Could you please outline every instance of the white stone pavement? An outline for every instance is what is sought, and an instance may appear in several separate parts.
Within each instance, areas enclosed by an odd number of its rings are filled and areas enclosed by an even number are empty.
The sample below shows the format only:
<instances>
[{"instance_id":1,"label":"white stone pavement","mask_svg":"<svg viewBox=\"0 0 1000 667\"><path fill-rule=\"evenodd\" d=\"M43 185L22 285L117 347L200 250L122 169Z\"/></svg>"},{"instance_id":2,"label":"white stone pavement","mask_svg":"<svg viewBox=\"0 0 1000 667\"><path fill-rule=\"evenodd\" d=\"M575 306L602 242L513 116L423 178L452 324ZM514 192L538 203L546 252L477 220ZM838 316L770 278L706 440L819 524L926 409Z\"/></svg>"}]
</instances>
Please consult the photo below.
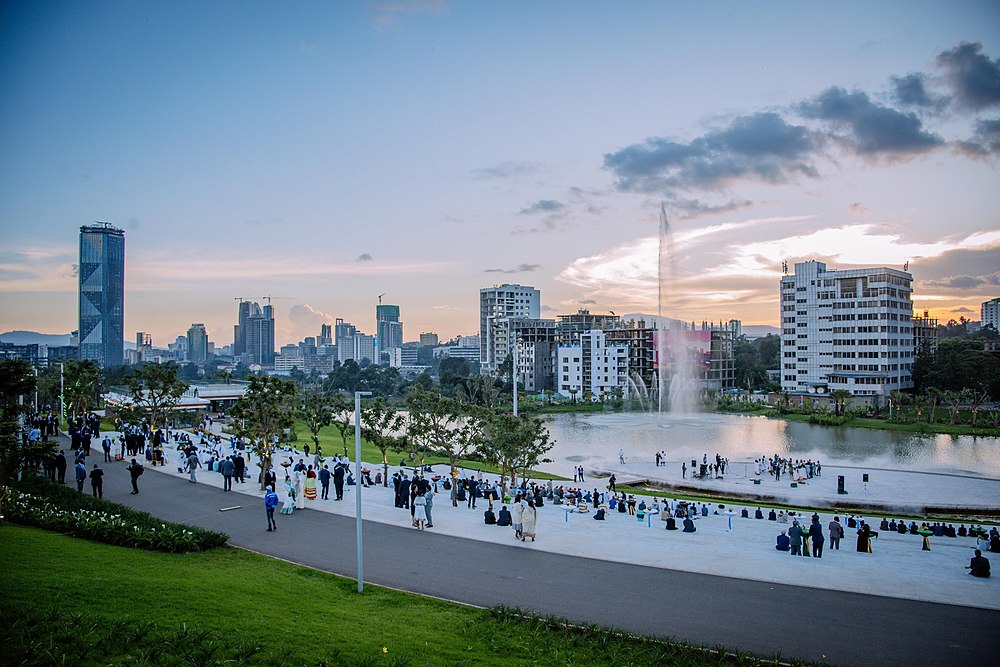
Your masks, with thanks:
<instances>
[{"instance_id":1,"label":"white stone pavement","mask_svg":"<svg viewBox=\"0 0 1000 667\"><path fill-rule=\"evenodd\" d=\"M697 532L666 531L657 517L641 522L625 514L609 511L606 522L592 520L593 514L570 513L548 502L540 510L537 542L516 542L512 529L483 524L484 502L478 501L478 510L451 506L447 491L436 494L433 509L434 526L428 532L608 561L610 577L616 562L778 583L1000 610L1000 574L990 579L972 578L965 568L973 554L975 539L931 537L931 551L921 551L921 536L881 532L870 554L855 552L855 532L849 529L839 551L826 550L821 559L798 557L774 550L775 538L783 526L772 521L739 518L740 509L747 507L752 518L755 504L729 504L726 509L735 510L732 533L727 532L728 515L712 515L696 520ZM970 482L965 478L943 476L928 477L871 470L870 492L890 496L894 492L946 499ZM394 507L392 489L378 486L362 489L364 520L410 527L409 511ZM199 468L197 482L220 488L220 502L243 505L246 510L260 510L262 528L265 524L262 495L256 483L258 468L253 461L247 483L234 485L233 500L223 500L222 475ZM306 501L306 511L320 511L354 517L356 486L347 486L344 501ZM630 463L617 467L619 482L626 476L649 478L654 464ZM804 487L811 493L837 480L834 468L826 468L822 480ZM175 451L169 450L166 466L153 468L162 474L187 477L177 472ZM835 512L820 510L824 533ZM587 479L586 488L603 487L604 480ZM864 517L877 530L881 515ZM995 570L1000 564L1000 557L987 553ZM860 482L847 485L852 493L862 492ZM284 502L285 493L279 473L278 495ZM813 495L790 496L807 504ZM295 516L277 515L277 521L295 521ZM447 466L435 466L437 473L444 474ZM374 473L381 467L365 463ZM992 491L993 507L1000 497Z\"/></svg>"}]
</instances>

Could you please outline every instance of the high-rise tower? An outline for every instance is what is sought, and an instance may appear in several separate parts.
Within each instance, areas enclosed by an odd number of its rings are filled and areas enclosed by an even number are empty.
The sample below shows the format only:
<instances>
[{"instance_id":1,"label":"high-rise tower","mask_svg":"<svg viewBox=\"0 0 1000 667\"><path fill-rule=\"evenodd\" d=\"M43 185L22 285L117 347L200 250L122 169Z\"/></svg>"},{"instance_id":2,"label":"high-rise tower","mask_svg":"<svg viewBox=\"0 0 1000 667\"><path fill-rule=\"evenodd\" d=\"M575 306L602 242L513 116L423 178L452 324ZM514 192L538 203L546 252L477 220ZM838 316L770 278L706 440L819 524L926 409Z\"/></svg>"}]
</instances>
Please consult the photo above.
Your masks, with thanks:
<instances>
[{"instance_id":1,"label":"high-rise tower","mask_svg":"<svg viewBox=\"0 0 1000 667\"><path fill-rule=\"evenodd\" d=\"M124 302L125 246L124 231L104 222L80 227L79 280L79 352L81 360L93 360L102 368L121 366L124 360Z\"/></svg>"},{"instance_id":2,"label":"high-rise tower","mask_svg":"<svg viewBox=\"0 0 1000 667\"><path fill-rule=\"evenodd\" d=\"M376 327L377 355L384 351L394 347L402 347L403 338L402 329L402 324L399 320L400 314L399 305L380 304L376 305Z\"/></svg>"}]
</instances>

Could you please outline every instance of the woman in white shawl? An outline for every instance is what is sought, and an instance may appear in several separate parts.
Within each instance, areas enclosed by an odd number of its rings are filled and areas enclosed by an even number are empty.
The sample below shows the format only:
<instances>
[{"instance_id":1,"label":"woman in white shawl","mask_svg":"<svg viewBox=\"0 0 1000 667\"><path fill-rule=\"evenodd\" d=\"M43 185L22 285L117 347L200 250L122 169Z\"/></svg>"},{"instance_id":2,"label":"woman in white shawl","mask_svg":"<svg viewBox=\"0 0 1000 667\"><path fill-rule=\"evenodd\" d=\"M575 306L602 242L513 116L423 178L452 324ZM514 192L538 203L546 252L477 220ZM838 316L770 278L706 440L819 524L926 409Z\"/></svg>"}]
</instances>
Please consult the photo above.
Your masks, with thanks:
<instances>
[{"instance_id":1,"label":"woman in white shawl","mask_svg":"<svg viewBox=\"0 0 1000 667\"><path fill-rule=\"evenodd\" d=\"M523 513L522 522L521 538L522 542L529 536L534 543L536 537L537 515L537 511L533 499L529 499Z\"/></svg>"},{"instance_id":2,"label":"woman in white shawl","mask_svg":"<svg viewBox=\"0 0 1000 667\"><path fill-rule=\"evenodd\" d=\"M522 536L522 525L525 506L520 493L517 493L512 507L513 521L513 526L515 533L515 538L519 540Z\"/></svg>"},{"instance_id":3,"label":"woman in white shawl","mask_svg":"<svg viewBox=\"0 0 1000 667\"><path fill-rule=\"evenodd\" d=\"M295 505L297 509L305 509L304 481L304 474L300 471L296 471L293 476L295 493Z\"/></svg>"}]
</instances>

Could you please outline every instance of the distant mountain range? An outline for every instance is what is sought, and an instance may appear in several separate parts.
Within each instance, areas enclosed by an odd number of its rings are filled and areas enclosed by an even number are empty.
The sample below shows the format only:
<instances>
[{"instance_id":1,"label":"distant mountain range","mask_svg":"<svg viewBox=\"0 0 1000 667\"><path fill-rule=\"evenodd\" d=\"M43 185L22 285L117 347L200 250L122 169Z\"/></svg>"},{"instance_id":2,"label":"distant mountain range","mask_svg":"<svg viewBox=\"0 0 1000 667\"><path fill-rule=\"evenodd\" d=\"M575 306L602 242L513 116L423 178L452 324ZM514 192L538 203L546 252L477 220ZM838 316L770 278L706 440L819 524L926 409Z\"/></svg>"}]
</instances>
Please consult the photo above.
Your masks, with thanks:
<instances>
[{"instance_id":1,"label":"distant mountain range","mask_svg":"<svg viewBox=\"0 0 1000 667\"><path fill-rule=\"evenodd\" d=\"M47 334L31 331L26 331L17 330L0 333L0 341L17 345L26 345L35 344L51 346L65 346L70 344L71 334Z\"/></svg>"}]
</instances>

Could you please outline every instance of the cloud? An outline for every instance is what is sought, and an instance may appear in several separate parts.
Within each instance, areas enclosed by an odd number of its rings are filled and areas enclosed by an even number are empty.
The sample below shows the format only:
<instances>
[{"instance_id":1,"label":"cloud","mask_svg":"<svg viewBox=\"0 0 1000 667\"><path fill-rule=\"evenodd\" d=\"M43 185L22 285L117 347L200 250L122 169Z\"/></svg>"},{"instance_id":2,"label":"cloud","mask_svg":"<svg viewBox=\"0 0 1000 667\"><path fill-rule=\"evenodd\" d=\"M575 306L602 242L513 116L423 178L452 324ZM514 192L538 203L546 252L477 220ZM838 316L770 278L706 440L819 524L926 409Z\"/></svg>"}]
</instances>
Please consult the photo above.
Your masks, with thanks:
<instances>
[{"instance_id":1,"label":"cloud","mask_svg":"<svg viewBox=\"0 0 1000 667\"><path fill-rule=\"evenodd\" d=\"M386 0L388 1L374 3L370 7L373 22L376 28L382 29L398 25L404 17L421 14L443 14L448 8L442 0Z\"/></svg>"},{"instance_id":2,"label":"cloud","mask_svg":"<svg viewBox=\"0 0 1000 667\"><path fill-rule=\"evenodd\" d=\"M507 161L491 167L486 167L477 169L472 172L475 177L480 179L499 178L505 178L532 173L537 171L537 166L529 162Z\"/></svg>"},{"instance_id":3,"label":"cloud","mask_svg":"<svg viewBox=\"0 0 1000 667\"><path fill-rule=\"evenodd\" d=\"M543 312L555 312L556 309L550 306L546 305L542 305L540 309L542 313Z\"/></svg>"},{"instance_id":4,"label":"cloud","mask_svg":"<svg viewBox=\"0 0 1000 667\"><path fill-rule=\"evenodd\" d=\"M789 124L775 112L764 112L736 118L726 129L709 132L687 143L682 143L659 137L647 138L644 143L632 145L604 156L604 166L615 174L617 187L624 191L651 193L674 188L720 190L738 180L750 180L768 183L787 183L799 176L816 177L817 173L810 159L822 139L806 127Z\"/></svg>"},{"instance_id":5,"label":"cloud","mask_svg":"<svg viewBox=\"0 0 1000 667\"><path fill-rule=\"evenodd\" d=\"M361 253L357 258L357 262L368 262L373 261L372 255L368 253Z\"/></svg>"},{"instance_id":6,"label":"cloud","mask_svg":"<svg viewBox=\"0 0 1000 667\"><path fill-rule=\"evenodd\" d=\"M842 88L834 86L824 91L812 99L798 105L798 109L805 117L828 122L832 128L830 136L862 157L904 157L925 152L943 145L944 141L941 137L925 130L919 117L915 113L903 112L873 102L867 93L859 91L849 92Z\"/></svg>"},{"instance_id":7,"label":"cloud","mask_svg":"<svg viewBox=\"0 0 1000 667\"><path fill-rule=\"evenodd\" d=\"M592 299L585 299L578 302L582 305L594 305L598 302L597 301Z\"/></svg>"},{"instance_id":8,"label":"cloud","mask_svg":"<svg viewBox=\"0 0 1000 667\"><path fill-rule=\"evenodd\" d=\"M995 155L1000 155L1000 119L990 119L977 121L972 139L966 141L958 142L956 146L958 151L970 157L979 158Z\"/></svg>"},{"instance_id":9,"label":"cloud","mask_svg":"<svg viewBox=\"0 0 1000 667\"><path fill-rule=\"evenodd\" d=\"M306 337L319 335L323 324L332 324L335 320L334 316L315 308L309 303L292 305L284 322L283 332L285 339L300 341Z\"/></svg>"},{"instance_id":10,"label":"cloud","mask_svg":"<svg viewBox=\"0 0 1000 667\"><path fill-rule=\"evenodd\" d=\"M533 203L528 207L521 210L519 214L528 215L542 213L551 213L560 211L564 209L566 205L556 200L544 199Z\"/></svg>"},{"instance_id":11,"label":"cloud","mask_svg":"<svg viewBox=\"0 0 1000 667\"><path fill-rule=\"evenodd\" d=\"M860 202L853 202L848 208L849 212L853 215L862 216L869 216L871 213L870 209L869 209Z\"/></svg>"},{"instance_id":12,"label":"cloud","mask_svg":"<svg viewBox=\"0 0 1000 667\"><path fill-rule=\"evenodd\" d=\"M890 80L892 87L892 98L901 106L905 106L932 109L940 108L948 99L934 99L926 88L927 75L923 73L912 73L904 76L892 76Z\"/></svg>"},{"instance_id":13,"label":"cloud","mask_svg":"<svg viewBox=\"0 0 1000 667\"><path fill-rule=\"evenodd\" d=\"M948 276L939 280L930 280L922 281L922 286L930 288L952 288L962 290L976 289L982 287L1000 285L1000 272L995 272L990 274L974 276L970 275L962 275Z\"/></svg>"},{"instance_id":14,"label":"cloud","mask_svg":"<svg viewBox=\"0 0 1000 667\"><path fill-rule=\"evenodd\" d=\"M736 199L718 204L710 204L697 199L688 199L677 197L668 197L666 202L674 212L680 213L685 218L694 218L698 216L730 212L754 205L752 201L743 199Z\"/></svg>"},{"instance_id":15,"label":"cloud","mask_svg":"<svg viewBox=\"0 0 1000 667\"><path fill-rule=\"evenodd\" d=\"M1000 105L1000 58L992 60L982 52L982 43L964 43L941 53L936 57L936 64L945 71L946 81L953 91L959 106L972 110L979 110Z\"/></svg>"},{"instance_id":16,"label":"cloud","mask_svg":"<svg viewBox=\"0 0 1000 667\"><path fill-rule=\"evenodd\" d=\"M511 274L535 271L540 268L540 264L519 264L516 268L508 269L501 269L497 268L485 269L483 273L496 273Z\"/></svg>"}]
</instances>

